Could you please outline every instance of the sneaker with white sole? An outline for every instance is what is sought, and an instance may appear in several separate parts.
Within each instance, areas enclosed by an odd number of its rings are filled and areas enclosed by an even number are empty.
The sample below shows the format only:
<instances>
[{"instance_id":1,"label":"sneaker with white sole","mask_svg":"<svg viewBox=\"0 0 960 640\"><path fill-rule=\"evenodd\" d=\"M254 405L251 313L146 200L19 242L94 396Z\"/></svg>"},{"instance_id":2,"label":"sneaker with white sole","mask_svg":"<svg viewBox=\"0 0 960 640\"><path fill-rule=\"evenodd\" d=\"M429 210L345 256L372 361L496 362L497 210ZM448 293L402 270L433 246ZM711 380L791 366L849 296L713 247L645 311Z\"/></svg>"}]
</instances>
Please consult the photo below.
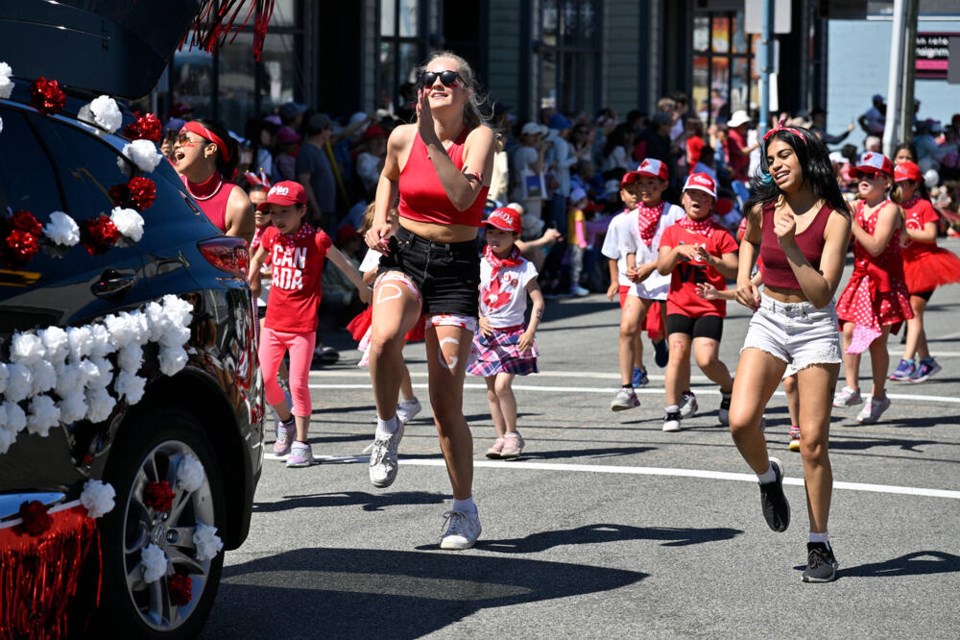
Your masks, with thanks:
<instances>
[{"instance_id":1,"label":"sneaker with white sole","mask_svg":"<svg viewBox=\"0 0 960 640\"><path fill-rule=\"evenodd\" d=\"M648 373L645 370L638 367L634 367L632 374L632 383L633 387L637 388L645 386L649 383Z\"/></svg>"},{"instance_id":2,"label":"sneaker with white sole","mask_svg":"<svg viewBox=\"0 0 960 640\"><path fill-rule=\"evenodd\" d=\"M283 456L289 453L296 434L296 430L295 419L291 416L290 420L285 423L278 420L276 426L276 439L273 446L273 451L276 456Z\"/></svg>"},{"instance_id":3,"label":"sneaker with white sole","mask_svg":"<svg viewBox=\"0 0 960 640\"><path fill-rule=\"evenodd\" d=\"M899 364L895 370L890 374L889 379L893 381L909 381L915 375L917 368L913 360L901 359Z\"/></svg>"},{"instance_id":4,"label":"sneaker with white sole","mask_svg":"<svg viewBox=\"0 0 960 640\"><path fill-rule=\"evenodd\" d=\"M846 386L836 393L833 400L833 407L848 407L863 403L863 400L860 391Z\"/></svg>"},{"instance_id":5,"label":"sneaker with white sole","mask_svg":"<svg viewBox=\"0 0 960 640\"><path fill-rule=\"evenodd\" d=\"M682 392L679 410L682 418L684 419L693 417L697 414L698 408L697 400L695 394L691 391L687 390L687 391Z\"/></svg>"},{"instance_id":6,"label":"sneaker with white sole","mask_svg":"<svg viewBox=\"0 0 960 640\"><path fill-rule=\"evenodd\" d=\"M502 437L498 437L487 451L485 455L490 459L500 459L505 443L505 439Z\"/></svg>"},{"instance_id":7,"label":"sneaker with white sole","mask_svg":"<svg viewBox=\"0 0 960 640\"><path fill-rule=\"evenodd\" d=\"M782 463L776 458L769 458L770 467L775 471L775 478L772 482L759 484L761 495L761 503L763 515L770 529L776 532L785 532L790 525L790 507L783 490L783 478Z\"/></svg>"},{"instance_id":8,"label":"sneaker with white sole","mask_svg":"<svg viewBox=\"0 0 960 640\"><path fill-rule=\"evenodd\" d=\"M800 429L798 425L793 425L790 427L789 436L790 440L788 446L788 450L797 452L800 451Z\"/></svg>"},{"instance_id":9,"label":"sneaker with white sole","mask_svg":"<svg viewBox=\"0 0 960 640\"><path fill-rule=\"evenodd\" d=\"M937 373L941 371L941 366L936 362L934 358L930 357L920 361L913 375L910 379L910 383L922 383Z\"/></svg>"},{"instance_id":10,"label":"sneaker with white sole","mask_svg":"<svg viewBox=\"0 0 960 640\"><path fill-rule=\"evenodd\" d=\"M808 563L806 568L802 574L802 581L806 583L821 583L833 581L836 577L837 571L839 566L831 548L824 543L807 543L808 555Z\"/></svg>"},{"instance_id":11,"label":"sneaker with white sole","mask_svg":"<svg viewBox=\"0 0 960 640\"><path fill-rule=\"evenodd\" d=\"M729 426L729 409L731 401L731 393L721 393L722 398L718 412L718 422L720 426Z\"/></svg>"},{"instance_id":12,"label":"sneaker with white sole","mask_svg":"<svg viewBox=\"0 0 960 640\"><path fill-rule=\"evenodd\" d=\"M678 407L675 405L666 408L665 411L662 431L667 432L679 432L682 428L682 417Z\"/></svg>"},{"instance_id":13,"label":"sneaker with white sole","mask_svg":"<svg viewBox=\"0 0 960 640\"><path fill-rule=\"evenodd\" d=\"M859 413L856 418L858 423L865 424L872 424L877 423L881 416L890 406L891 402L888 396L880 400L876 400L871 396L869 401Z\"/></svg>"},{"instance_id":14,"label":"sneaker with white sole","mask_svg":"<svg viewBox=\"0 0 960 640\"><path fill-rule=\"evenodd\" d=\"M521 454L525 443L519 432L507 432L504 437L504 443L500 455L500 459L517 459Z\"/></svg>"},{"instance_id":15,"label":"sneaker with white sole","mask_svg":"<svg viewBox=\"0 0 960 640\"><path fill-rule=\"evenodd\" d=\"M477 512L471 513L451 510L443 514L446 525L446 529L441 538L440 549L445 550L465 550L473 547L482 530Z\"/></svg>"},{"instance_id":16,"label":"sneaker with white sole","mask_svg":"<svg viewBox=\"0 0 960 640\"><path fill-rule=\"evenodd\" d=\"M311 466L314 462L311 446L309 443L304 443L297 441L293 443L286 461L287 468L295 468Z\"/></svg>"},{"instance_id":17,"label":"sneaker with white sole","mask_svg":"<svg viewBox=\"0 0 960 640\"><path fill-rule=\"evenodd\" d=\"M611 410L616 411L621 411L639 407L640 403L633 388L626 387L622 387L618 392L611 404Z\"/></svg>"},{"instance_id":18,"label":"sneaker with white sole","mask_svg":"<svg viewBox=\"0 0 960 640\"><path fill-rule=\"evenodd\" d=\"M407 423L421 412L422 406L418 399L414 397L412 399L399 402L396 410L396 414L401 423Z\"/></svg>"},{"instance_id":19,"label":"sneaker with white sole","mask_svg":"<svg viewBox=\"0 0 960 640\"><path fill-rule=\"evenodd\" d=\"M400 421L396 432L392 434L376 433L369 462L369 477L372 484L378 488L387 488L395 481L398 469L398 448L403 435L404 425Z\"/></svg>"}]
</instances>

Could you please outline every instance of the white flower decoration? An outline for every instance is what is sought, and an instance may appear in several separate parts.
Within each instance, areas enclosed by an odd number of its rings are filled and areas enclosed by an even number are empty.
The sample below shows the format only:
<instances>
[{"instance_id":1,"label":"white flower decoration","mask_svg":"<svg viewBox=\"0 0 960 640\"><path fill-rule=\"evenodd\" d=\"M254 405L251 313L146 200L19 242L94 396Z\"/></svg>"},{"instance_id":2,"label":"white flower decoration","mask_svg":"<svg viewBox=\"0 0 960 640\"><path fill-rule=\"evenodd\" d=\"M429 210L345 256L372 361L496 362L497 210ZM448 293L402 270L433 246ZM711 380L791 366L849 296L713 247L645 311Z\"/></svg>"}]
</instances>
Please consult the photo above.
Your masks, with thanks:
<instances>
[{"instance_id":1,"label":"white flower decoration","mask_svg":"<svg viewBox=\"0 0 960 640\"><path fill-rule=\"evenodd\" d=\"M201 562L213 559L223 548L223 542L217 534L217 528L203 523L198 523L195 529L193 537L194 544L196 548L196 559Z\"/></svg>"},{"instance_id":2,"label":"white flower decoration","mask_svg":"<svg viewBox=\"0 0 960 640\"><path fill-rule=\"evenodd\" d=\"M45 360L40 360L32 364L31 368L32 376L31 395L35 395L43 393L55 387L57 382L56 370L53 364Z\"/></svg>"},{"instance_id":3,"label":"white flower decoration","mask_svg":"<svg viewBox=\"0 0 960 640\"><path fill-rule=\"evenodd\" d=\"M150 583L154 582L165 575L167 571L168 560L162 549L154 544L150 544L141 551L141 564L143 568L143 577L146 583Z\"/></svg>"},{"instance_id":4,"label":"white flower decoration","mask_svg":"<svg viewBox=\"0 0 960 640\"><path fill-rule=\"evenodd\" d=\"M0 394L3 394L7 386L7 383L9 378L9 374L6 363L0 361Z\"/></svg>"},{"instance_id":5,"label":"white flower decoration","mask_svg":"<svg viewBox=\"0 0 960 640\"><path fill-rule=\"evenodd\" d=\"M142 399L145 392L146 379L138 376L134 373L127 370L122 370L118 375L115 382L115 391L119 397L126 397L127 401L130 405L136 404Z\"/></svg>"},{"instance_id":6,"label":"white flower decoration","mask_svg":"<svg viewBox=\"0 0 960 640\"><path fill-rule=\"evenodd\" d=\"M55 211L50 214L48 223L43 229L44 235L53 242L59 245L68 247L76 245L80 239L80 232L78 224L71 217L65 213L60 211Z\"/></svg>"},{"instance_id":7,"label":"white flower decoration","mask_svg":"<svg viewBox=\"0 0 960 640\"><path fill-rule=\"evenodd\" d=\"M45 354L45 350L41 338L35 334L31 333L16 333L13 338L10 351L10 357L13 362L18 362L29 365L43 358Z\"/></svg>"},{"instance_id":8,"label":"white flower decoration","mask_svg":"<svg viewBox=\"0 0 960 640\"><path fill-rule=\"evenodd\" d=\"M11 95L14 85L10 77L13 73L12 69L9 64L0 61L0 98L4 99L8 99Z\"/></svg>"},{"instance_id":9,"label":"white flower decoration","mask_svg":"<svg viewBox=\"0 0 960 640\"><path fill-rule=\"evenodd\" d=\"M0 426L0 454L6 453L9 449L11 445L15 442L17 433L12 430L8 429L4 426ZM6 424L6 412L4 406L0 404L0 424Z\"/></svg>"},{"instance_id":10,"label":"white flower decoration","mask_svg":"<svg viewBox=\"0 0 960 640\"><path fill-rule=\"evenodd\" d=\"M78 360L91 354L93 345L92 340L92 331L89 325L78 327L72 327L67 329L68 339L72 358Z\"/></svg>"},{"instance_id":11,"label":"white flower decoration","mask_svg":"<svg viewBox=\"0 0 960 640\"><path fill-rule=\"evenodd\" d=\"M191 492L195 491L201 487L205 476L204 468L197 458L191 454L187 454L180 463L177 473L176 485L186 492Z\"/></svg>"},{"instance_id":12,"label":"white flower decoration","mask_svg":"<svg viewBox=\"0 0 960 640\"><path fill-rule=\"evenodd\" d=\"M59 404L61 415L61 421L66 424L70 424L84 419L89 410L89 407L86 402L86 398L82 391L78 391L62 399Z\"/></svg>"},{"instance_id":13,"label":"white flower decoration","mask_svg":"<svg viewBox=\"0 0 960 640\"><path fill-rule=\"evenodd\" d=\"M90 479L85 484L80 499L81 504L86 508L88 517L93 518L98 518L112 510L115 505L115 490L111 485L95 479Z\"/></svg>"},{"instance_id":14,"label":"white flower decoration","mask_svg":"<svg viewBox=\"0 0 960 640\"><path fill-rule=\"evenodd\" d=\"M5 399L13 403L21 401L28 397L33 387L33 374L31 368L21 363L9 363L7 366L8 378L5 393Z\"/></svg>"},{"instance_id":15,"label":"white flower decoration","mask_svg":"<svg viewBox=\"0 0 960 640\"><path fill-rule=\"evenodd\" d=\"M78 118L84 121L97 126L105 130L109 133L113 133L122 125L122 115L114 99L106 95L102 95L97 98L81 109Z\"/></svg>"},{"instance_id":16,"label":"white flower decoration","mask_svg":"<svg viewBox=\"0 0 960 640\"><path fill-rule=\"evenodd\" d=\"M4 428L16 434L26 428L27 422L26 414L16 402L8 400L3 405L6 415Z\"/></svg>"},{"instance_id":17,"label":"white flower decoration","mask_svg":"<svg viewBox=\"0 0 960 640\"><path fill-rule=\"evenodd\" d=\"M123 155L137 166L140 171L147 173L155 170L164 157L159 151L155 143L149 140L143 139L138 139L125 145L122 151ZM121 170L126 174L129 169L128 165L119 157L117 163Z\"/></svg>"},{"instance_id":18,"label":"white flower decoration","mask_svg":"<svg viewBox=\"0 0 960 640\"><path fill-rule=\"evenodd\" d=\"M46 350L46 357L49 361L62 362L66 357L69 352L69 345L67 332L60 327L52 326L37 332Z\"/></svg>"},{"instance_id":19,"label":"white flower decoration","mask_svg":"<svg viewBox=\"0 0 960 640\"><path fill-rule=\"evenodd\" d=\"M95 423L102 422L108 418L116 405L116 400L109 394L105 388L96 388L86 390L86 398L89 408L87 412L86 417L90 422Z\"/></svg>"},{"instance_id":20,"label":"white flower decoration","mask_svg":"<svg viewBox=\"0 0 960 640\"><path fill-rule=\"evenodd\" d=\"M134 242L138 242L143 236L143 231L144 221L141 215L133 209L127 208L115 207L111 213L110 218L121 234L125 237Z\"/></svg>"},{"instance_id":21,"label":"white flower decoration","mask_svg":"<svg viewBox=\"0 0 960 640\"><path fill-rule=\"evenodd\" d=\"M0 118L0 133L2 133L3 127L3 120L4 119Z\"/></svg>"},{"instance_id":22,"label":"white flower decoration","mask_svg":"<svg viewBox=\"0 0 960 640\"><path fill-rule=\"evenodd\" d=\"M27 417L27 428L28 432L44 437L48 437L50 428L57 426L60 422L60 410L51 397L43 395L37 395L32 398L29 404L30 413Z\"/></svg>"}]
</instances>

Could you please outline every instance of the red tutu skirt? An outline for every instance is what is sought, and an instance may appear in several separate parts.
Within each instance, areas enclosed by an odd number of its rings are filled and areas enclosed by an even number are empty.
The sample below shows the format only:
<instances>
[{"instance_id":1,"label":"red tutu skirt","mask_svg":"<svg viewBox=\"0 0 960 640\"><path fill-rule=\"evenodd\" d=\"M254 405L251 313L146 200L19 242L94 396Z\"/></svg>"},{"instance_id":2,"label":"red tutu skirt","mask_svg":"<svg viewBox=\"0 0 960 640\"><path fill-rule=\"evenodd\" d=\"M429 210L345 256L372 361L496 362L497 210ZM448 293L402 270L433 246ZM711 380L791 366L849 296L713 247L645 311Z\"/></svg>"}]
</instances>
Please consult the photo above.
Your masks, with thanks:
<instances>
[{"instance_id":1,"label":"red tutu skirt","mask_svg":"<svg viewBox=\"0 0 960 640\"><path fill-rule=\"evenodd\" d=\"M364 337L371 326L372 318L372 307L368 306L366 309L352 319L346 327L355 341L360 342ZM422 316L407 333L405 337L406 343L424 341L424 322Z\"/></svg>"},{"instance_id":2,"label":"red tutu skirt","mask_svg":"<svg viewBox=\"0 0 960 640\"><path fill-rule=\"evenodd\" d=\"M858 312L867 312L875 318L877 325L882 326L892 325L894 333L899 330L899 325L905 320L911 319L914 315L909 303L909 299L906 287L902 281L893 281L891 290L884 292L874 291L872 297L867 290L858 295L859 286L862 276L855 271L836 304L837 315L840 322L856 322Z\"/></svg>"},{"instance_id":3,"label":"red tutu skirt","mask_svg":"<svg viewBox=\"0 0 960 640\"><path fill-rule=\"evenodd\" d=\"M908 291L913 294L932 291L940 286L960 282L960 257L946 249L934 246L911 259L905 256L904 263L904 275Z\"/></svg>"}]
</instances>

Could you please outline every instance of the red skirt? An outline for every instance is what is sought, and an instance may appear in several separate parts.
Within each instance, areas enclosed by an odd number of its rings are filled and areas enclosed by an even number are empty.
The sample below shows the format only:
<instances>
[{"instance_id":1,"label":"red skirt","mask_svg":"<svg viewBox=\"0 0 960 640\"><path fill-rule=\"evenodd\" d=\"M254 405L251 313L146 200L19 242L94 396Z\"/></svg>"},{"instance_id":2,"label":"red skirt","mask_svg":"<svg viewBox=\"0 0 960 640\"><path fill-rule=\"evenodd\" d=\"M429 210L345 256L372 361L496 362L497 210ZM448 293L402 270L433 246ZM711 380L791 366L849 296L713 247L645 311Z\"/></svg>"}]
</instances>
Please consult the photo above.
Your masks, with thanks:
<instances>
[{"instance_id":1,"label":"red skirt","mask_svg":"<svg viewBox=\"0 0 960 640\"><path fill-rule=\"evenodd\" d=\"M960 257L946 249L934 246L912 259L904 259L904 275L908 291L913 294L931 291L943 285L960 282Z\"/></svg>"},{"instance_id":2,"label":"red skirt","mask_svg":"<svg viewBox=\"0 0 960 640\"><path fill-rule=\"evenodd\" d=\"M352 319L346 327L355 341L360 342L371 326L372 318L372 307L368 306L366 309ZM424 341L424 319L422 316L407 333L405 337L406 343Z\"/></svg>"}]
</instances>

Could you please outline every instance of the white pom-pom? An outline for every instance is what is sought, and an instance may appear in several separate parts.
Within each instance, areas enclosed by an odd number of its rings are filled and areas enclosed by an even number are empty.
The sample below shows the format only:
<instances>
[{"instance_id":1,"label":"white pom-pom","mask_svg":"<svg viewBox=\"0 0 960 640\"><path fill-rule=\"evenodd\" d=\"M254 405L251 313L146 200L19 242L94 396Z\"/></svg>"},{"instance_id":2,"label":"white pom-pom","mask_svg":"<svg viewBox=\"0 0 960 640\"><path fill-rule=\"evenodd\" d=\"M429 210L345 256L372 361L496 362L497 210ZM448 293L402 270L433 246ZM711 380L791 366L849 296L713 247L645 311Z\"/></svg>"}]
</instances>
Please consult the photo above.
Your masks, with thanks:
<instances>
[{"instance_id":1,"label":"white pom-pom","mask_svg":"<svg viewBox=\"0 0 960 640\"><path fill-rule=\"evenodd\" d=\"M137 404L143 397L145 391L146 379L126 370L122 370L117 376L114 388L119 397L125 397L127 401L130 405Z\"/></svg>"},{"instance_id":2,"label":"white pom-pom","mask_svg":"<svg viewBox=\"0 0 960 640\"><path fill-rule=\"evenodd\" d=\"M118 314L108 316L102 321L110 333L117 349L121 349L130 344L142 344L141 335L144 330L138 318L139 314L134 314L122 312Z\"/></svg>"},{"instance_id":3,"label":"white pom-pom","mask_svg":"<svg viewBox=\"0 0 960 640\"><path fill-rule=\"evenodd\" d=\"M25 399L30 395L33 385L33 373L30 367L20 363L11 363L7 365L8 378L5 393L5 398L10 401L15 403Z\"/></svg>"},{"instance_id":4,"label":"white pom-pom","mask_svg":"<svg viewBox=\"0 0 960 640\"><path fill-rule=\"evenodd\" d=\"M144 221L141 215L133 209L117 207L112 210L110 217L111 220L123 236L134 242L138 242L143 237L143 231Z\"/></svg>"},{"instance_id":5,"label":"white pom-pom","mask_svg":"<svg viewBox=\"0 0 960 640\"><path fill-rule=\"evenodd\" d=\"M89 385L92 380L98 380L101 374L97 364L88 359L85 358L76 365L78 374L78 378L77 387L81 389ZM100 386L96 384L92 386Z\"/></svg>"},{"instance_id":6,"label":"white pom-pom","mask_svg":"<svg viewBox=\"0 0 960 640\"><path fill-rule=\"evenodd\" d=\"M59 327L51 326L38 332L46 351L46 359L51 362L63 361L69 353L69 343L66 331Z\"/></svg>"},{"instance_id":7,"label":"white pom-pom","mask_svg":"<svg viewBox=\"0 0 960 640\"><path fill-rule=\"evenodd\" d=\"M6 414L4 427L9 430L15 433L19 432L26 428L27 424L26 414L16 402L10 401L2 403Z\"/></svg>"},{"instance_id":8,"label":"white pom-pom","mask_svg":"<svg viewBox=\"0 0 960 640\"><path fill-rule=\"evenodd\" d=\"M217 528L203 523L198 523L195 529L193 537L193 541L196 548L196 559L201 562L213 559L223 548L223 542L217 534Z\"/></svg>"},{"instance_id":9,"label":"white pom-pom","mask_svg":"<svg viewBox=\"0 0 960 640\"><path fill-rule=\"evenodd\" d=\"M53 364L45 360L35 361L31 367L32 375L31 395L36 395L48 391L56 386L57 380L56 370Z\"/></svg>"},{"instance_id":10,"label":"white pom-pom","mask_svg":"<svg viewBox=\"0 0 960 640\"><path fill-rule=\"evenodd\" d=\"M181 347L161 347L158 358L160 371L168 376L173 376L185 367L188 359L186 351Z\"/></svg>"},{"instance_id":11,"label":"white pom-pom","mask_svg":"<svg viewBox=\"0 0 960 640\"><path fill-rule=\"evenodd\" d=\"M68 328L67 331L71 354L74 360L78 360L83 357L89 356L93 348L92 333L90 326L85 326Z\"/></svg>"},{"instance_id":12,"label":"white pom-pom","mask_svg":"<svg viewBox=\"0 0 960 640\"><path fill-rule=\"evenodd\" d=\"M117 363L121 370L134 374L140 369L143 361L143 350L139 343L132 343L120 348L118 352Z\"/></svg>"},{"instance_id":13,"label":"white pom-pom","mask_svg":"<svg viewBox=\"0 0 960 640\"><path fill-rule=\"evenodd\" d=\"M187 492L191 492L195 491L201 487L205 477L205 472L203 466L196 457L191 454L187 454L181 461L177 473L177 486Z\"/></svg>"},{"instance_id":14,"label":"white pom-pom","mask_svg":"<svg viewBox=\"0 0 960 640\"><path fill-rule=\"evenodd\" d=\"M9 377L9 374L6 363L0 361L0 394L3 394L7 386L7 382Z\"/></svg>"},{"instance_id":15,"label":"white pom-pom","mask_svg":"<svg viewBox=\"0 0 960 640\"><path fill-rule=\"evenodd\" d=\"M2 133L3 129L3 120L4 119L0 118L0 133ZM2 79L0 79L0 84L2 84Z\"/></svg>"},{"instance_id":16,"label":"white pom-pom","mask_svg":"<svg viewBox=\"0 0 960 640\"><path fill-rule=\"evenodd\" d=\"M165 575L167 571L168 559L162 550L156 544L150 544L141 551L141 564L143 568L143 577L145 582L150 583L154 582Z\"/></svg>"},{"instance_id":17,"label":"white pom-pom","mask_svg":"<svg viewBox=\"0 0 960 640\"><path fill-rule=\"evenodd\" d=\"M13 73L12 69L9 64L0 61L0 98L4 99L8 99L11 95L14 85L10 77Z\"/></svg>"},{"instance_id":18,"label":"white pom-pom","mask_svg":"<svg viewBox=\"0 0 960 640\"><path fill-rule=\"evenodd\" d=\"M45 354L45 349L41 340L37 335L30 333L16 333L13 338L10 351L10 357L11 361L24 363L29 365L43 358Z\"/></svg>"},{"instance_id":19,"label":"white pom-pom","mask_svg":"<svg viewBox=\"0 0 960 640\"><path fill-rule=\"evenodd\" d=\"M90 422L95 423L102 422L108 418L116 405L115 399L109 394L105 388L96 388L86 390L86 400L89 407L87 412L86 417Z\"/></svg>"},{"instance_id":20,"label":"white pom-pom","mask_svg":"<svg viewBox=\"0 0 960 640\"><path fill-rule=\"evenodd\" d=\"M105 388L109 385L113 378L113 364L105 358L92 356L88 361L95 366L95 373L88 376L85 384L88 389L100 389ZM90 368L85 368L84 372L88 373L92 371Z\"/></svg>"},{"instance_id":21,"label":"white pom-pom","mask_svg":"<svg viewBox=\"0 0 960 640\"><path fill-rule=\"evenodd\" d=\"M86 396L82 391L76 390L67 396L63 396L59 404L61 421L65 424L70 424L84 419L90 407L86 404Z\"/></svg>"},{"instance_id":22,"label":"white pom-pom","mask_svg":"<svg viewBox=\"0 0 960 640\"><path fill-rule=\"evenodd\" d=\"M0 426L0 455L5 454L16 440L16 432L9 430L2 426ZM5 421L5 410L1 404L0 407L0 420Z\"/></svg>"},{"instance_id":23,"label":"white pom-pom","mask_svg":"<svg viewBox=\"0 0 960 640\"><path fill-rule=\"evenodd\" d=\"M160 153L155 143L149 140L143 139L139 139L126 144L121 153L132 162L143 172L152 172L165 157ZM122 160L118 158L118 162L122 169L127 169L126 165Z\"/></svg>"},{"instance_id":24,"label":"white pom-pom","mask_svg":"<svg viewBox=\"0 0 960 640\"><path fill-rule=\"evenodd\" d=\"M86 111L81 110L80 119L96 125L110 133L114 133L122 125L122 115L114 99L106 95L102 95L89 103L86 107Z\"/></svg>"},{"instance_id":25,"label":"white pom-pom","mask_svg":"<svg viewBox=\"0 0 960 640\"><path fill-rule=\"evenodd\" d=\"M74 246L80 241L80 230L78 225L75 220L65 213L60 211L55 211L50 214L48 223L44 226L43 231L48 239L57 244L64 246Z\"/></svg>"},{"instance_id":26,"label":"white pom-pom","mask_svg":"<svg viewBox=\"0 0 960 640\"><path fill-rule=\"evenodd\" d=\"M115 505L115 489L110 485L94 479L87 481L84 485L80 500L81 504L86 508L88 517L93 518L98 518L112 510Z\"/></svg>"},{"instance_id":27,"label":"white pom-pom","mask_svg":"<svg viewBox=\"0 0 960 640\"><path fill-rule=\"evenodd\" d=\"M42 395L32 397L29 405L30 413L27 417L27 430L42 437L48 437L50 428L59 425L61 413L60 410L56 405L53 399L48 396Z\"/></svg>"},{"instance_id":28,"label":"white pom-pom","mask_svg":"<svg viewBox=\"0 0 960 640\"><path fill-rule=\"evenodd\" d=\"M116 348L109 331L104 324L98 323L96 324L88 325L91 330L91 348L90 353L91 357L103 357L112 353Z\"/></svg>"}]
</instances>

